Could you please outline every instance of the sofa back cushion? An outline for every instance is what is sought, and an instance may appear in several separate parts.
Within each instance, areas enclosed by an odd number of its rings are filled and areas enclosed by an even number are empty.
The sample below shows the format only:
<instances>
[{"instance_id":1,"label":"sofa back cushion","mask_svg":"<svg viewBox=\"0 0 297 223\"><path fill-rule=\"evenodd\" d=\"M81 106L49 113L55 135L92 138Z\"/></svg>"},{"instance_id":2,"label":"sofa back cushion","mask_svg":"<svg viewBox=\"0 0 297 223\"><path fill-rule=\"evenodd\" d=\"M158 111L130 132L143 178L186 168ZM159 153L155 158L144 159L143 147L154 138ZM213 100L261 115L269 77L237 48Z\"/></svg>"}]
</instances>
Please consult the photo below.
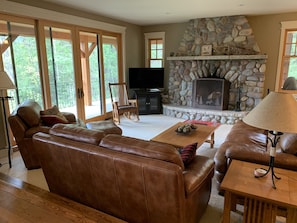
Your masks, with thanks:
<instances>
[{"instance_id":1,"label":"sofa back cushion","mask_svg":"<svg viewBox=\"0 0 297 223\"><path fill-rule=\"evenodd\" d=\"M104 131L87 129L82 127L77 126L74 124L56 124L49 130L50 134L57 136L58 136L76 141L87 143L91 144L98 145L100 141L105 135Z\"/></svg>"},{"instance_id":2,"label":"sofa back cushion","mask_svg":"<svg viewBox=\"0 0 297 223\"><path fill-rule=\"evenodd\" d=\"M148 141L143 140L129 137L121 136L122 135L109 134L102 139L99 145L105 148L122 152L150 158L155 159L161 160L173 163L179 165L184 170L184 165L180 155L177 149L170 145L166 144Z\"/></svg>"},{"instance_id":3,"label":"sofa back cushion","mask_svg":"<svg viewBox=\"0 0 297 223\"><path fill-rule=\"evenodd\" d=\"M22 104L21 103L17 109L17 114L29 127L38 126L40 123L40 113L41 107L38 103L33 100L26 100Z\"/></svg>"}]
</instances>

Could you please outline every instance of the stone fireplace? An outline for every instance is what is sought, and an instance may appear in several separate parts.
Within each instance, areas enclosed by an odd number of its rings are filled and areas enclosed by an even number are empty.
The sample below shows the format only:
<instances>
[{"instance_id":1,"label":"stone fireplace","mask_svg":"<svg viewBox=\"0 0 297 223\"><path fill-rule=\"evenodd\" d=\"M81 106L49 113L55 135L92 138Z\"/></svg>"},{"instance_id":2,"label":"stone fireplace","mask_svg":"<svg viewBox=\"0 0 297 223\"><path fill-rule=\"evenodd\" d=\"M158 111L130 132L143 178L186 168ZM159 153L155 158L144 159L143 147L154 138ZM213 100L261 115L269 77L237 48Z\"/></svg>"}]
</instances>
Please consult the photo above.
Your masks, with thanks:
<instances>
[{"instance_id":1,"label":"stone fireplace","mask_svg":"<svg viewBox=\"0 0 297 223\"><path fill-rule=\"evenodd\" d=\"M214 121L233 124L236 120L240 119L260 102L264 95L264 85L267 56L260 53L260 51L254 39L253 33L245 16L233 16L231 17L223 17L199 19L191 20L185 32L177 53L174 53L166 59L169 61L169 83L168 90L169 104L163 104L163 110L165 115L199 120ZM194 86L197 80L201 80L205 78L225 80L228 84L228 101L224 104L222 109L218 109L213 107L199 107L199 99L193 97L193 91L197 92L197 86ZM210 55L202 55L202 48L207 45L211 47ZM217 113L213 110L225 110Z\"/></svg>"}]
</instances>

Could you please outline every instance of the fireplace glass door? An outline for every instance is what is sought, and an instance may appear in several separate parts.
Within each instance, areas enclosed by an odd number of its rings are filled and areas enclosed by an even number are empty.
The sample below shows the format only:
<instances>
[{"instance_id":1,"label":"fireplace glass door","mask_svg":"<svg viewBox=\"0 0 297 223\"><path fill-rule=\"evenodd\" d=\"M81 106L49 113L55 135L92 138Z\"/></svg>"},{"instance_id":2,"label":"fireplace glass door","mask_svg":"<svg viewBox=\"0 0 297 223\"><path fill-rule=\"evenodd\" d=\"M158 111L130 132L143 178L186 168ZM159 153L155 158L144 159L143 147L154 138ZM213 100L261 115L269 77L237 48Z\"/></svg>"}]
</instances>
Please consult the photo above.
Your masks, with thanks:
<instances>
[{"instance_id":1,"label":"fireplace glass door","mask_svg":"<svg viewBox=\"0 0 297 223\"><path fill-rule=\"evenodd\" d=\"M193 92L192 96L193 100L192 103L193 107L198 108L206 109L221 110L228 110L229 92L230 82L224 79L212 78L200 78L202 79L195 80L193 83Z\"/></svg>"}]
</instances>

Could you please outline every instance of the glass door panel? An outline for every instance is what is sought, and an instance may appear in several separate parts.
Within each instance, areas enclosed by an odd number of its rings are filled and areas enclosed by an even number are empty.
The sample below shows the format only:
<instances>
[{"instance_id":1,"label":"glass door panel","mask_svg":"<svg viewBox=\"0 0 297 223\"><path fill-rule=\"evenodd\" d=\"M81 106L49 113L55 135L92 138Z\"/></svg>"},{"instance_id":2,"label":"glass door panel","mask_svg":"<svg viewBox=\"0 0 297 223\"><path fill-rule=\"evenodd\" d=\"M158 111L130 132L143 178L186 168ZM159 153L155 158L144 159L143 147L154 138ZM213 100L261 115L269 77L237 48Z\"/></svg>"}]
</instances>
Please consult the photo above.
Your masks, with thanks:
<instances>
[{"instance_id":1,"label":"glass door panel","mask_svg":"<svg viewBox=\"0 0 297 223\"><path fill-rule=\"evenodd\" d=\"M105 94L106 112L108 112L112 111L112 107L110 94L109 89L109 83L114 83L119 82L119 72L118 59L119 61L118 54L118 38L116 37L103 35L102 39L103 53L104 74L104 84Z\"/></svg>"},{"instance_id":2,"label":"glass door panel","mask_svg":"<svg viewBox=\"0 0 297 223\"><path fill-rule=\"evenodd\" d=\"M8 90L8 95L13 97L13 99L9 101L9 105L11 111L15 109L17 105L27 99L32 99L38 102L43 107L43 99L39 66L37 48L35 33L35 28L33 24L27 24L8 21L0 20L0 40L1 58L3 63L4 69L8 74L15 84L17 90Z\"/></svg>"},{"instance_id":3,"label":"glass door panel","mask_svg":"<svg viewBox=\"0 0 297 223\"><path fill-rule=\"evenodd\" d=\"M57 105L60 111L71 112L77 116L76 91L75 78L73 58L73 52L71 31L70 30L53 27L45 27L45 38L48 67L50 87L51 103L53 105Z\"/></svg>"},{"instance_id":4,"label":"glass door panel","mask_svg":"<svg viewBox=\"0 0 297 223\"><path fill-rule=\"evenodd\" d=\"M84 102L85 113L86 119L95 118L93 117L99 116L103 114L103 107L101 97L102 99L101 92L101 78L100 73L99 44L99 35L97 34L85 32L80 32L80 46L81 56L82 78L83 82Z\"/></svg>"}]
</instances>

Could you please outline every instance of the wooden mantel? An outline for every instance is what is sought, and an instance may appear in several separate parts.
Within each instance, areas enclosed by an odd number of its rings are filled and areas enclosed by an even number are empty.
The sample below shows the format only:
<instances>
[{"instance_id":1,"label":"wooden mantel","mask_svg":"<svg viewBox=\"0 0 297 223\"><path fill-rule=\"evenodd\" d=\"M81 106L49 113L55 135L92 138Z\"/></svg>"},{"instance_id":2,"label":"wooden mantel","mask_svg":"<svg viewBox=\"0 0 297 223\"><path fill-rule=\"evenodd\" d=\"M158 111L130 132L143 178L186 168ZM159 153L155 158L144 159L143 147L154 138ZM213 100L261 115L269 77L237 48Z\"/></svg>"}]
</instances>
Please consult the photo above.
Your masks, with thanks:
<instances>
[{"instance_id":1,"label":"wooden mantel","mask_svg":"<svg viewBox=\"0 0 297 223\"><path fill-rule=\"evenodd\" d=\"M167 57L167 60L173 61L176 60L213 60L259 60L266 59L269 57L266 55L211 55L209 56L181 56Z\"/></svg>"}]
</instances>

